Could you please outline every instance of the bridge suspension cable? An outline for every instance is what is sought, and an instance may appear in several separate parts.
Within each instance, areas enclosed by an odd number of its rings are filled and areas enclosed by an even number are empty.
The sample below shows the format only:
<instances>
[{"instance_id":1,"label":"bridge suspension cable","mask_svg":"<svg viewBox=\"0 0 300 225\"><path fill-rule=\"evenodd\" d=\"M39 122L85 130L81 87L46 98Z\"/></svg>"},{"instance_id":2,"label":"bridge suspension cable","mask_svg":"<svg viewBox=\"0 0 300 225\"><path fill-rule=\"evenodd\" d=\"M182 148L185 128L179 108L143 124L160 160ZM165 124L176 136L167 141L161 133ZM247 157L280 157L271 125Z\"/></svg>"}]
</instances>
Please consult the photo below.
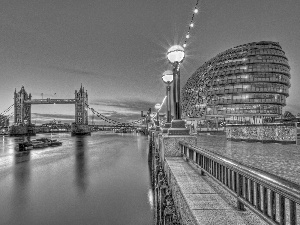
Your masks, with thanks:
<instances>
[{"instance_id":1,"label":"bridge suspension cable","mask_svg":"<svg viewBox=\"0 0 300 225\"><path fill-rule=\"evenodd\" d=\"M106 122L111 123L118 125L133 126L135 126L133 125L139 123L144 120L146 119L144 118L142 118L138 120L133 121L129 123L122 123L118 121L111 119L98 112L95 109L91 108L87 103L86 105L92 112L92 113ZM158 112L160 111L164 103L167 96L166 95L162 101L161 106L158 110ZM158 114L154 114L154 116L150 119L152 119Z\"/></svg>"},{"instance_id":2,"label":"bridge suspension cable","mask_svg":"<svg viewBox=\"0 0 300 225\"><path fill-rule=\"evenodd\" d=\"M113 123L115 125L122 126L120 125L127 126L133 126L129 124L131 123L122 123L118 121L111 119L98 112L94 109L89 107L89 106L87 103L86 105L93 113L94 114L98 117L109 123Z\"/></svg>"},{"instance_id":3,"label":"bridge suspension cable","mask_svg":"<svg viewBox=\"0 0 300 225\"><path fill-rule=\"evenodd\" d=\"M6 113L9 112L14 105L13 103L12 105L7 108L7 109L0 113L1 116L5 116Z\"/></svg>"},{"instance_id":4,"label":"bridge suspension cable","mask_svg":"<svg viewBox=\"0 0 300 225\"><path fill-rule=\"evenodd\" d=\"M14 112L12 112L8 115L6 115L0 119L0 123L6 122L5 121L5 120L10 119L14 114Z\"/></svg>"}]
</instances>

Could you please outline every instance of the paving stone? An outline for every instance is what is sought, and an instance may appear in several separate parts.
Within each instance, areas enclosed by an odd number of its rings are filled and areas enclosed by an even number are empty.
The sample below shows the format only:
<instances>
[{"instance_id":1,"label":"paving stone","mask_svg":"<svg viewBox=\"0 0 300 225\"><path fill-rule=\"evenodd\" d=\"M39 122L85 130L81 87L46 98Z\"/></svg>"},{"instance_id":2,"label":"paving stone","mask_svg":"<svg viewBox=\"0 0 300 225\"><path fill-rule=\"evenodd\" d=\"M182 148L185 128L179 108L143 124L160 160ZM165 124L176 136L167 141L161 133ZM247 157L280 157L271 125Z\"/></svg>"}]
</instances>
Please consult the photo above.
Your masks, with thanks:
<instances>
[{"instance_id":1,"label":"paving stone","mask_svg":"<svg viewBox=\"0 0 300 225\"><path fill-rule=\"evenodd\" d=\"M243 214L238 211L223 199L216 190L207 183L204 178L181 157L167 157L166 159L167 167L170 171L172 179L173 190L175 190L173 196L180 205L180 209L185 221L191 221L187 224L199 224L203 225L214 224L218 225L235 224L241 225L246 224L259 224L260 221L256 219L253 223L249 222L249 216Z\"/></svg>"},{"instance_id":2,"label":"paving stone","mask_svg":"<svg viewBox=\"0 0 300 225\"><path fill-rule=\"evenodd\" d=\"M246 224L248 223L243 220L243 218L238 215L238 214L231 210L193 210L194 215L198 223L198 225L241 225Z\"/></svg>"},{"instance_id":3,"label":"paving stone","mask_svg":"<svg viewBox=\"0 0 300 225\"><path fill-rule=\"evenodd\" d=\"M206 181L200 180L202 181L196 181L187 183L183 182L180 185L183 193L189 194L193 194L210 193L216 193L214 189L205 182Z\"/></svg>"},{"instance_id":4,"label":"paving stone","mask_svg":"<svg viewBox=\"0 0 300 225\"><path fill-rule=\"evenodd\" d=\"M202 209L203 210L222 209L222 210L226 209L228 210L232 209L230 210L234 209L226 203L218 194L186 194L185 196L191 209L196 210Z\"/></svg>"}]
</instances>

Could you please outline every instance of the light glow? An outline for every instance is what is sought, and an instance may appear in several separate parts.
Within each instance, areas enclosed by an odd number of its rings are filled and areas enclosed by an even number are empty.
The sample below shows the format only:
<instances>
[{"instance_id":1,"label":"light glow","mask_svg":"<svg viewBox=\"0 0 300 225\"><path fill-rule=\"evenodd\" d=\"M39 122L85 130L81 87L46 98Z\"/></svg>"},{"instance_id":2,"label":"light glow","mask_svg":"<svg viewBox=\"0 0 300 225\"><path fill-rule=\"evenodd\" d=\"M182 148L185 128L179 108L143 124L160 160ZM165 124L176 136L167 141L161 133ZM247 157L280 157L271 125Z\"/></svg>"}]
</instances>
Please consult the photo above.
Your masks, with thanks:
<instances>
[{"instance_id":1,"label":"light glow","mask_svg":"<svg viewBox=\"0 0 300 225\"><path fill-rule=\"evenodd\" d=\"M168 50L167 55L168 60L173 64L173 63L178 62L176 63L181 63L183 60L185 56L184 49L182 46L178 45L175 45L173 46Z\"/></svg>"},{"instance_id":2,"label":"light glow","mask_svg":"<svg viewBox=\"0 0 300 225\"><path fill-rule=\"evenodd\" d=\"M155 109L158 110L161 106L158 102L155 106Z\"/></svg>"},{"instance_id":3,"label":"light glow","mask_svg":"<svg viewBox=\"0 0 300 225\"><path fill-rule=\"evenodd\" d=\"M172 83L173 79L173 72L170 70L168 70L164 72L162 78L164 82L164 83L168 84Z\"/></svg>"}]
</instances>

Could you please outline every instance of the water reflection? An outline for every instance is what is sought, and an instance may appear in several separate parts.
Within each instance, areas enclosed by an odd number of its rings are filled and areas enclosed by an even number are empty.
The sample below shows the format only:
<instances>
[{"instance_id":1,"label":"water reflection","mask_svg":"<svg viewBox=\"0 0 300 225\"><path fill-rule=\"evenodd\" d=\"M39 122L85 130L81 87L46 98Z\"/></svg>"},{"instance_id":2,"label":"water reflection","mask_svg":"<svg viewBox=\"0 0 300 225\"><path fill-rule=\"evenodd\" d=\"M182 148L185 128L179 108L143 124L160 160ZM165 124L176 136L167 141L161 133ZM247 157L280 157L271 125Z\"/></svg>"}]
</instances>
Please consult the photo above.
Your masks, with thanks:
<instances>
[{"instance_id":1,"label":"water reflection","mask_svg":"<svg viewBox=\"0 0 300 225\"><path fill-rule=\"evenodd\" d=\"M144 136L109 134L95 133L90 136L76 136L72 137L68 134L57 134L58 139L64 139L62 147L48 147L37 149L33 149L27 152L17 152L12 147L16 146L25 139L18 137L5 137L5 145L0 143L0 147L6 150L4 154L0 148L0 187L1 192L0 211L1 224L95 224L112 224L116 225L127 224L139 224L148 225L152 224L153 196L150 184L149 171L147 165L147 152L148 142Z\"/></svg>"},{"instance_id":2,"label":"water reflection","mask_svg":"<svg viewBox=\"0 0 300 225\"><path fill-rule=\"evenodd\" d=\"M4 153L5 145L5 136L3 136L2 139L2 150Z\"/></svg>"},{"instance_id":3,"label":"water reflection","mask_svg":"<svg viewBox=\"0 0 300 225\"><path fill-rule=\"evenodd\" d=\"M78 187L79 191L84 193L86 191L88 183L87 182L86 160L85 151L87 151L86 146L86 136L76 136L75 153L75 173L76 179L75 177L76 186Z\"/></svg>"},{"instance_id":4,"label":"water reflection","mask_svg":"<svg viewBox=\"0 0 300 225\"><path fill-rule=\"evenodd\" d=\"M15 165L14 170L14 188L15 194L12 196L14 196L14 200L20 208L21 207L25 205L26 205L28 196L28 187L30 180L30 151L25 151L27 152L16 152L14 156L14 161Z\"/></svg>"},{"instance_id":5,"label":"water reflection","mask_svg":"<svg viewBox=\"0 0 300 225\"><path fill-rule=\"evenodd\" d=\"M148 202L151 208L152 211L154 206L153 200L154 202L154 198L152 189L149 189L148 192L147 196L148 194Z\"/></svg>"}]
</instances>

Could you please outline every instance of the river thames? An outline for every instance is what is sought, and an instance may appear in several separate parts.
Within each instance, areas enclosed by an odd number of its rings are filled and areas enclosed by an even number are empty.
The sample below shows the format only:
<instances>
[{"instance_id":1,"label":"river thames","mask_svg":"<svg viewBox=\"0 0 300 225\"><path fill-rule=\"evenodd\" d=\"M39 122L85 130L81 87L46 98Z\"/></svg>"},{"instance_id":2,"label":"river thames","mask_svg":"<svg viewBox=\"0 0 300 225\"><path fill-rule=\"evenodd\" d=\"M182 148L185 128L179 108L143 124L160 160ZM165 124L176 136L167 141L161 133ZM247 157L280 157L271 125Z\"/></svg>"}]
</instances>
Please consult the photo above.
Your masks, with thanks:
<instances>
[{"instance_id":1,"label":"river thames","mask_svg":"<svg viewBox=\"0 0 300 225\"><path fill-rule=\"evenodd\" d=\"M76 136L72 137L66 133L51 135L51 137L63 142L63 146L34 149L24 153L16 152L15 147L22 138L14 137L1 137L0 148L0 212L1 224L103 224L123 224L132 224L147 225L153 224L153 202L148 163L148 144L147 137L137 134L121 134L98 132L88 136ZM32 138L50 137L50 134L40 134Z\"/></svg>"}]
</instances>

